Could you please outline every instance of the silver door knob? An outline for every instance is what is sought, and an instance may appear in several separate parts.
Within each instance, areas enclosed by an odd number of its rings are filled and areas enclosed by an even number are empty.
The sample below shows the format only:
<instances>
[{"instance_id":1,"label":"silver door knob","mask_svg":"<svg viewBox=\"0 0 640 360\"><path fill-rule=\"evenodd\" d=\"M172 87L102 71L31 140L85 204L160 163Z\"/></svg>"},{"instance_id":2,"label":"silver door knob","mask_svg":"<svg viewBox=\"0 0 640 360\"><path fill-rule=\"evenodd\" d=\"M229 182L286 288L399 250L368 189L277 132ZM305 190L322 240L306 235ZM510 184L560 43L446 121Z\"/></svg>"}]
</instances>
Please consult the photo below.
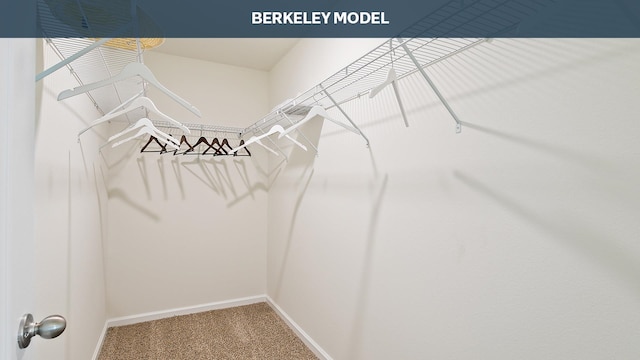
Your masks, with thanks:
<instances>
[{"instance_id":1,"label":"silver door knob","mask_svg":"<svg viewBox=\"0 0 640 360\"><path fill-rule=\"evenodd\" d=\"M35 323L32 314L26 314L21 318L18 334L18 344L20 349L26 348L30 343L32 337L38 335L46 339L51 339L56 337L63 333L66 327L66 321L64 317L57 315L48 316L39 323Z\"/></svg>"}]
</instances>

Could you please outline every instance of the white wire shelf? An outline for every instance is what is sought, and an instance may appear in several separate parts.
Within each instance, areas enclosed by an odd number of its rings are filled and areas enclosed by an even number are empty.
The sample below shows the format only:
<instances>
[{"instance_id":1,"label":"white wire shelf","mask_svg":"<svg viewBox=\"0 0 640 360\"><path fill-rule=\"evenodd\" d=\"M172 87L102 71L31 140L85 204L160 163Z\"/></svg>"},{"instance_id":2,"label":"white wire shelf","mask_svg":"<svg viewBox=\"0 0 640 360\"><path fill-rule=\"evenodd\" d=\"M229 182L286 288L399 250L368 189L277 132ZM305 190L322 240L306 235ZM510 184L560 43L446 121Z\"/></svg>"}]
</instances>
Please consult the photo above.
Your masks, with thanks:
<instances>
[{"instance_id":1,"label":"white wire shelf","mask_svg":"<svg viewBox=\"0 0 640 360\"><path fill-rule=\"evenodd\" d=\"M452 0L400 33L406 39L398 38L390 39L312 88L284 103L244 130L245 134L254 135L262 134L275 125L289 126L302 119L312 106L318 105L330 109L367 94L375 87L385 81L389 69L393 67L399 80L476 45L488 39L460 37L475 33L488 34L494 36L506 36L517 31L517 26L525 19L533 15L542 8L554 2L553 0ZM429 37L437 33L439 37Z\"/></svg>"},{"instance_id":2,"label":"white wire shelf","mask_svg":"<svg viewBox=\"0 0 640 360\"><path fill-rule=\"evenodd\" d=\"M184 124L191 130L214 131L238 134L239 138L266 133L273 125L280 125L286 128L299 122L312 107L318 105L326 109L334 108L353 100L369 93L372 89L385 81L389 70L393 67L399 80L420 71L427 78L424 69L483 42L487 38L469 38L464 36L475 32L495 36L506 36L517 32L518 24L556 0L451 0L402 32L399 37L390 39L312 88L285 102L253 124L244 129L208 124ZM129 63L142 60L142 52L100 46L67 66L80 84L97 81L117 74ZM144 90L142 81L134 78L92 91L88 95L100 113L104 113ZM63 60L94 43L92 39L66 38L55 38L46 40ZM66 25L48 11L44 0L38 0L39 20L44 35L49 31L58 34L64 33ZM172 127L171 124L154 121L157 126ZM456 120L460 124L444 99L440 97ZM68 28L69 34L77 34L76 30ZM358 125L349 118L349 120L356 129ZM139 114L131 113L131 118Z\"/></svg>"}]
</instances>

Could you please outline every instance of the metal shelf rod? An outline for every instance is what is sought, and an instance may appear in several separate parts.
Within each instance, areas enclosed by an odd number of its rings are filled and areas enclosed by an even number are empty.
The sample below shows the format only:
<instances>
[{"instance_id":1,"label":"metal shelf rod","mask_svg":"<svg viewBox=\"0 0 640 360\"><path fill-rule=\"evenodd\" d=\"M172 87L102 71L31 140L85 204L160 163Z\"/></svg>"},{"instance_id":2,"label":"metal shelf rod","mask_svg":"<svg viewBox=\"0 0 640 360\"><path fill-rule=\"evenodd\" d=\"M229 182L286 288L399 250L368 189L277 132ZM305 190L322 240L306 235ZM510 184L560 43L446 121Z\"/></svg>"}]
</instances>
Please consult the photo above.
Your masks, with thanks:
<instances>
[{"instance_id":1,"label":"metal shelf rod","mask_svg":"<svg viewBox=\"0 0 640 360\"><path fill-rule=\"evenodd\" d=\"M423 67L419 63L402 39L398 40L402 42L402 46L408 55L414 63L419 71L430 86L456 122L456 133L461 133L461 123L457 116L444 97L430 78L426 73Z\"/></svg>"}]
</instances>

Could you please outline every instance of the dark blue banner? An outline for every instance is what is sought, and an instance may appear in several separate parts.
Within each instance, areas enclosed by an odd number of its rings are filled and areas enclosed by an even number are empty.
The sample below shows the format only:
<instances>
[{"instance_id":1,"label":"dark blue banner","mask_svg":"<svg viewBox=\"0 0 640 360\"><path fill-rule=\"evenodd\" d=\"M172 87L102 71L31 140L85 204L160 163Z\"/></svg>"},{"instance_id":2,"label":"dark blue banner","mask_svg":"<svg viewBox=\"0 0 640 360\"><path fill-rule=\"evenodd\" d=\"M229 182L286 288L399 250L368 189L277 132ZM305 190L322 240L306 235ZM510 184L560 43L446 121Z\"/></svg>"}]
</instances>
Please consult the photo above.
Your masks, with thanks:
<instances>
[{"instance_id":1,"label":"dark blue banner","mask_svg":"<svg viewBox=\"0 0 640 360\"><path fill-rule=\"evenodd\" d=\"M179 1L155 0L47 0L28 1L14 0L2 5L0 36L5 37L273 37L562 37L640 37L640 0L377 0L287 0L239 1L183 0Z\"/></svg>"}]
</instances>

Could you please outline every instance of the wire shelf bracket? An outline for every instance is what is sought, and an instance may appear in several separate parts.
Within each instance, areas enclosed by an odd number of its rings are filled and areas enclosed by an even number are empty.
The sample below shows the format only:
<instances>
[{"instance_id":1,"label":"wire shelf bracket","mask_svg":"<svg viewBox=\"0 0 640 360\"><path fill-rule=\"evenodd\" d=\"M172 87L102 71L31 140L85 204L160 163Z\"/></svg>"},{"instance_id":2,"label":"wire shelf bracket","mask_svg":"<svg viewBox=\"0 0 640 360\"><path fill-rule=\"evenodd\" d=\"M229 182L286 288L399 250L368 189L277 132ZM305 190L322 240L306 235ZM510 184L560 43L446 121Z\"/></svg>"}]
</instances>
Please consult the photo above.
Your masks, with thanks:
<instances>
[{"instance_id":1,"label":"wire shelf bracket","mask_svg":"<svg viewBox=\"0 0 640 360\"><path fill-rule=\"evenodd\" d=\"M333 104L345 117L357 131L365 140L366 141L366 145L368 148L370 144L369 140L360 129L349 116L335 100L331 95L330 93L326 91L322 84L319 84L319 88L324 92L327 97Z\"/></svg>"},{"instance_id":2,"label":"wire shelf bracket","mask_svg":"<svg viewBox=\"0 0 640 360\"><path fill-rule=\"evenodd\" d=\"M450 106L447 101L430 78L427 74L423 67L420 65L418 61L402 39L398 38L402 46L406 53L415 65L418 70L437 96L442 103L456 122L456 133L461 133L461 122L458 117Z\"/></svg>"}]
</instances>

